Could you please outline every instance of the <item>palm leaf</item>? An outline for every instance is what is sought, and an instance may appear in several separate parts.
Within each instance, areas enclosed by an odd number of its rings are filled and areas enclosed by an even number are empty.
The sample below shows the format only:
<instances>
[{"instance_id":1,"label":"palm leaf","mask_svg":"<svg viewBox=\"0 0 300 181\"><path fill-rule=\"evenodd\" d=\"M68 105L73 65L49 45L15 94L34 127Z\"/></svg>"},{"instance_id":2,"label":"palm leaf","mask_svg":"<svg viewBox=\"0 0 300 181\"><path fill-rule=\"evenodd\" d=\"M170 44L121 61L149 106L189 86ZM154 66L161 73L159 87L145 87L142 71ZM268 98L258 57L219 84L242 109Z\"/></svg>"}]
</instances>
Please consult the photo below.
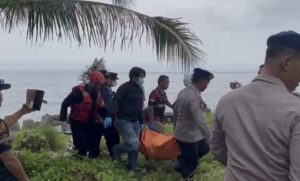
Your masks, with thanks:
<instances>
[{"instance_id":1,"label":"palm leaf","mask_svg":"<svg viewBox=\"0 0 300 181\"><path fill-rule=\"evenodd\" d=\"M133 44L133 40L138 39L141 43L144 37L155 49L159 60L187 69L204 60L204 52L197 47L200 41L188 28L186 24L181 22L177 19L172 19L161 17L150 17L134 11L126 9L122 7L103 3L90 1L68 0L0 0L0 21L3 27L9 32L15 28L27 23L27 39L33 42L43 41L44 42L51 41L55 39L60 40L65 39L70 41L74 40L80 44L87 42L91 45L106 49L109 44L114 49L117 40L120 41L121 50L122 49Z\"/></svg>"},{"instance_id":2,"label":"palm leaf","mask_svg":"<svg viewBox=\"0 0 300 181\"><path fill-rule=\"evenodd\" d=\"M112 4L123 7L132 7L130 6L134 5L134 1L136 0L112 0Z\"/></svg>"},{"instance_id":3,"label":"palm leaf","mask_svg":"<svg viewBox=\"0 0 300 181\"><path fill-rule=\"evenodd\" d=\"M89 74L93 71L97 71L106 70L105 61L103 57L99 59L96 58L93 62L92 65L87 66L86 69L81 75L79 79L82 81L86 83L88 79Z\"/></svg>"}]
</instances>

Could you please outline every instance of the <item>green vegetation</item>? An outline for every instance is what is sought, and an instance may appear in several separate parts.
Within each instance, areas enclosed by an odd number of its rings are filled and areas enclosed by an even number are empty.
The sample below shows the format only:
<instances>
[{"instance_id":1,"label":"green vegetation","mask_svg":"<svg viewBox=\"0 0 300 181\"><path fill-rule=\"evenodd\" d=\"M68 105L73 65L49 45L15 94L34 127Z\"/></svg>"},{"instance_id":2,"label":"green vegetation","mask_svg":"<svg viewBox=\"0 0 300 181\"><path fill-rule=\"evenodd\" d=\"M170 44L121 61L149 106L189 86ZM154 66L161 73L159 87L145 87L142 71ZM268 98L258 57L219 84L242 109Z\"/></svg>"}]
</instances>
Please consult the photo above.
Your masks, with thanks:
<instances>
[{"instance_id":1,"label":"green vegetation","mask_svg":"<svg viewBox=\"0 0 300 181\"><path fill-rule=\"evenodd\" d=\"M100 158L93 160L81 157L75 156L73 151L68 151L57 146L63 143L67 145L70 138L69 136L62 135L49 128L37 128L29 130L24 130L20 132L14 144L15 148L27 148L20 151L18 156L23 164L26 171L32 181L50 180L65 181L95 181L162 181L175 181L180 180L180 175L173 170L176 160L168 161L164 161L146 160L141 154L139 158L139 165L140 169L138 173L128 172L125 168L126 163L121 163L112 161L107 154L102 153ZM213 158L210 154L201 160L201 163L195 176L195 180L200 181L220 181L223 179L224 169L220 164L213 160ZM32 144L24 145L25 141L21 141L21 137L28 140L35 141L37 133L44 141L45 139L48 146L41 149L31 148ZM208 123L212 123L212 114L206 116ZM170 133L172 133L172 125L167 125L166 130ZM106 149L102 142L101 148ZM38 144L41 140L37 140Z\"/></svg>"}]
</instances>

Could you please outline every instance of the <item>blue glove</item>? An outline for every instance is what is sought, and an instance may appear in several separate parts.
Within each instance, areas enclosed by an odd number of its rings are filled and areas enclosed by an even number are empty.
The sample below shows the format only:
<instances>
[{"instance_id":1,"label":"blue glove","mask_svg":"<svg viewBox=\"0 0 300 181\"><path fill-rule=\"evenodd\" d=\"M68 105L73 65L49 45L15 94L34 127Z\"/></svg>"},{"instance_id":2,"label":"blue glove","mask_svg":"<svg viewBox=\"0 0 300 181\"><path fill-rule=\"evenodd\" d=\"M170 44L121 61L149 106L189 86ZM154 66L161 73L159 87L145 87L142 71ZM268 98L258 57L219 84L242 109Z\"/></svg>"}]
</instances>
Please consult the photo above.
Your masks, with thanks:
<instances>
[{"instance_id":1,"label":"blue glove","mask_svg":"<svg viewBox=\"0 0 300 181\"><path fill-rule=\"evenodd\" d=\"M141 133L141 132L144 128L144 124L142 123L140 123L139 126L140 126L138 132Z\"/></svg>"},{"instance_id":2,"label":"blue glove","mask_svg":"<svg viewBox=\"0 0 300 181\"><path fill-rule=\"evenodd\" d=\"M145 127L143 123L140 124L140 128L142 131Z\"/></svg>"},{"instance_id":3,"label":"blue glove","mask_svg":"<svg viewBox=\"0 0 300 181\"><path fill-rule=\"evenodd\" d=\"M103 124L104 128L105 129L106 129L112 125L112 118L110 117L106 117L104 120Z\"/></svg>"}]
</instances>

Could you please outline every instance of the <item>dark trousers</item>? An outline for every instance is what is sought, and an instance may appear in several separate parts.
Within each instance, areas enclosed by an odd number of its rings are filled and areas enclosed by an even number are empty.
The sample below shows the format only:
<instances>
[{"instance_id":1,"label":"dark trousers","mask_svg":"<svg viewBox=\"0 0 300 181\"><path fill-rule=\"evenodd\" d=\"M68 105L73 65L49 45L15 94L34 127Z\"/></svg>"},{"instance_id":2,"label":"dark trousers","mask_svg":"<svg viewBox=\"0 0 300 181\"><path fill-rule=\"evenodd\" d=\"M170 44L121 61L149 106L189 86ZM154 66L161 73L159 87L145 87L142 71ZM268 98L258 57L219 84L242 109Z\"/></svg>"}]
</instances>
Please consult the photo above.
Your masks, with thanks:
<instances>
[{"instance_id":1,"label":"dark trousers","mask_svg":"<svg viewBox=\"0 0 300 181\"><path fill-rule=\"evenodd\" d=\"M84 156L88 153L90 158L95 158L99 156L100 152L100 144L101 138L104 134L106 141L107 148L110 154L111 157L112 155L112 147L120 142L120 138L118 133L114 125L106 129L104 129L102 124L96 123L80 123L75 121L71 121L70 125L72 131L73 143L75 147L78 151L78 154Z\"/></svg>"},{"instance_id":2,"label":"dark trousers","mask_svg":"<svg viewBox=\"0 0 300 181\"><path fill-rule=\"evenodd\" d=\"M100 152L99 148L100 138L103 133L102 134L103 131L98 123L82 123L74 121L71 121L70 123L72 134L73 139L73 143L78 152L79 155L86 156L88 152L89 153L89 157L94 158L98 157Z\"/></svg>"},{"instance_id":3,"label":"dark trousers","mask_svg":"<svg viewBox=\"0 0 300 181\"><path fill-rule=\"evenodd\" d=\"M106 145L108 150L111 157L113 156L113 152L112 150L113 146L114 146L120 143L120 138L119 133L118 133L114 124L111 125L111 126L106 129L105 130L102 125L103 130L104 129L103 133L106 141Z\"/></svg>"},{"instance_id":4,"label":"dark trousers","mask_svg":"<svg viewBox=\"0 0 300 181\"><path fill-rule=\"evenodd\" d=\"M207 154L210 150L208 143L203 139L199 141L192 143L183 142L178 140L176 140L178 144L181 151L181 155L177 158L178 160L178 164L177 171L179 171L184 179L192 179L197 168L198 164L198 160L200 159Z\"/></svg>"}]
</instances>

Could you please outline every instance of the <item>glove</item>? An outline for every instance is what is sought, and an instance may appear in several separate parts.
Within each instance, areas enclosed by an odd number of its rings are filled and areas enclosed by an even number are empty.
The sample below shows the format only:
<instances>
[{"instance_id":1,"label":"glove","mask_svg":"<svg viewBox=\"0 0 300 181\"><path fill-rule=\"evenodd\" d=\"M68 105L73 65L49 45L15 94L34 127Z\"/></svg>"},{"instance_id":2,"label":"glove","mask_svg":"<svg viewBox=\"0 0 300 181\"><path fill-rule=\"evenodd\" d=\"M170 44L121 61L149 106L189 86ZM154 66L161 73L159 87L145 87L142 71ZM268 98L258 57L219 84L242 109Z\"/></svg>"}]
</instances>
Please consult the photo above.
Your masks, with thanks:
<instances>
[{"instance_id":1,"label":"glove","mask_svg":"<svg viewBox=\"0 0 300 181\"><path fill-rule=\"evenodd\" d=\"M106 129L112 125L112 118L110 117L106 117L103 122L104 129Z\"/></svg>"},{"instance_id":2,"label":"glove","mask_svg":"<svg viewBox=\"0 0 300 181\"><path fill-rule=\"evenodd\" d=\"M141 133L141 132L144 128L144 124L142 123L139 124L139 128L138 132Z\"/></svg>"},{"instance_id":3,"label":"glove","mask_svg":"<svg viewBox=\"0 0 300 181\"><path fill-rule=\"evenodd\" d=\"M140 128L142 131L145 127L143 123L140 124Z\"/></svg>"}]
</instances>

